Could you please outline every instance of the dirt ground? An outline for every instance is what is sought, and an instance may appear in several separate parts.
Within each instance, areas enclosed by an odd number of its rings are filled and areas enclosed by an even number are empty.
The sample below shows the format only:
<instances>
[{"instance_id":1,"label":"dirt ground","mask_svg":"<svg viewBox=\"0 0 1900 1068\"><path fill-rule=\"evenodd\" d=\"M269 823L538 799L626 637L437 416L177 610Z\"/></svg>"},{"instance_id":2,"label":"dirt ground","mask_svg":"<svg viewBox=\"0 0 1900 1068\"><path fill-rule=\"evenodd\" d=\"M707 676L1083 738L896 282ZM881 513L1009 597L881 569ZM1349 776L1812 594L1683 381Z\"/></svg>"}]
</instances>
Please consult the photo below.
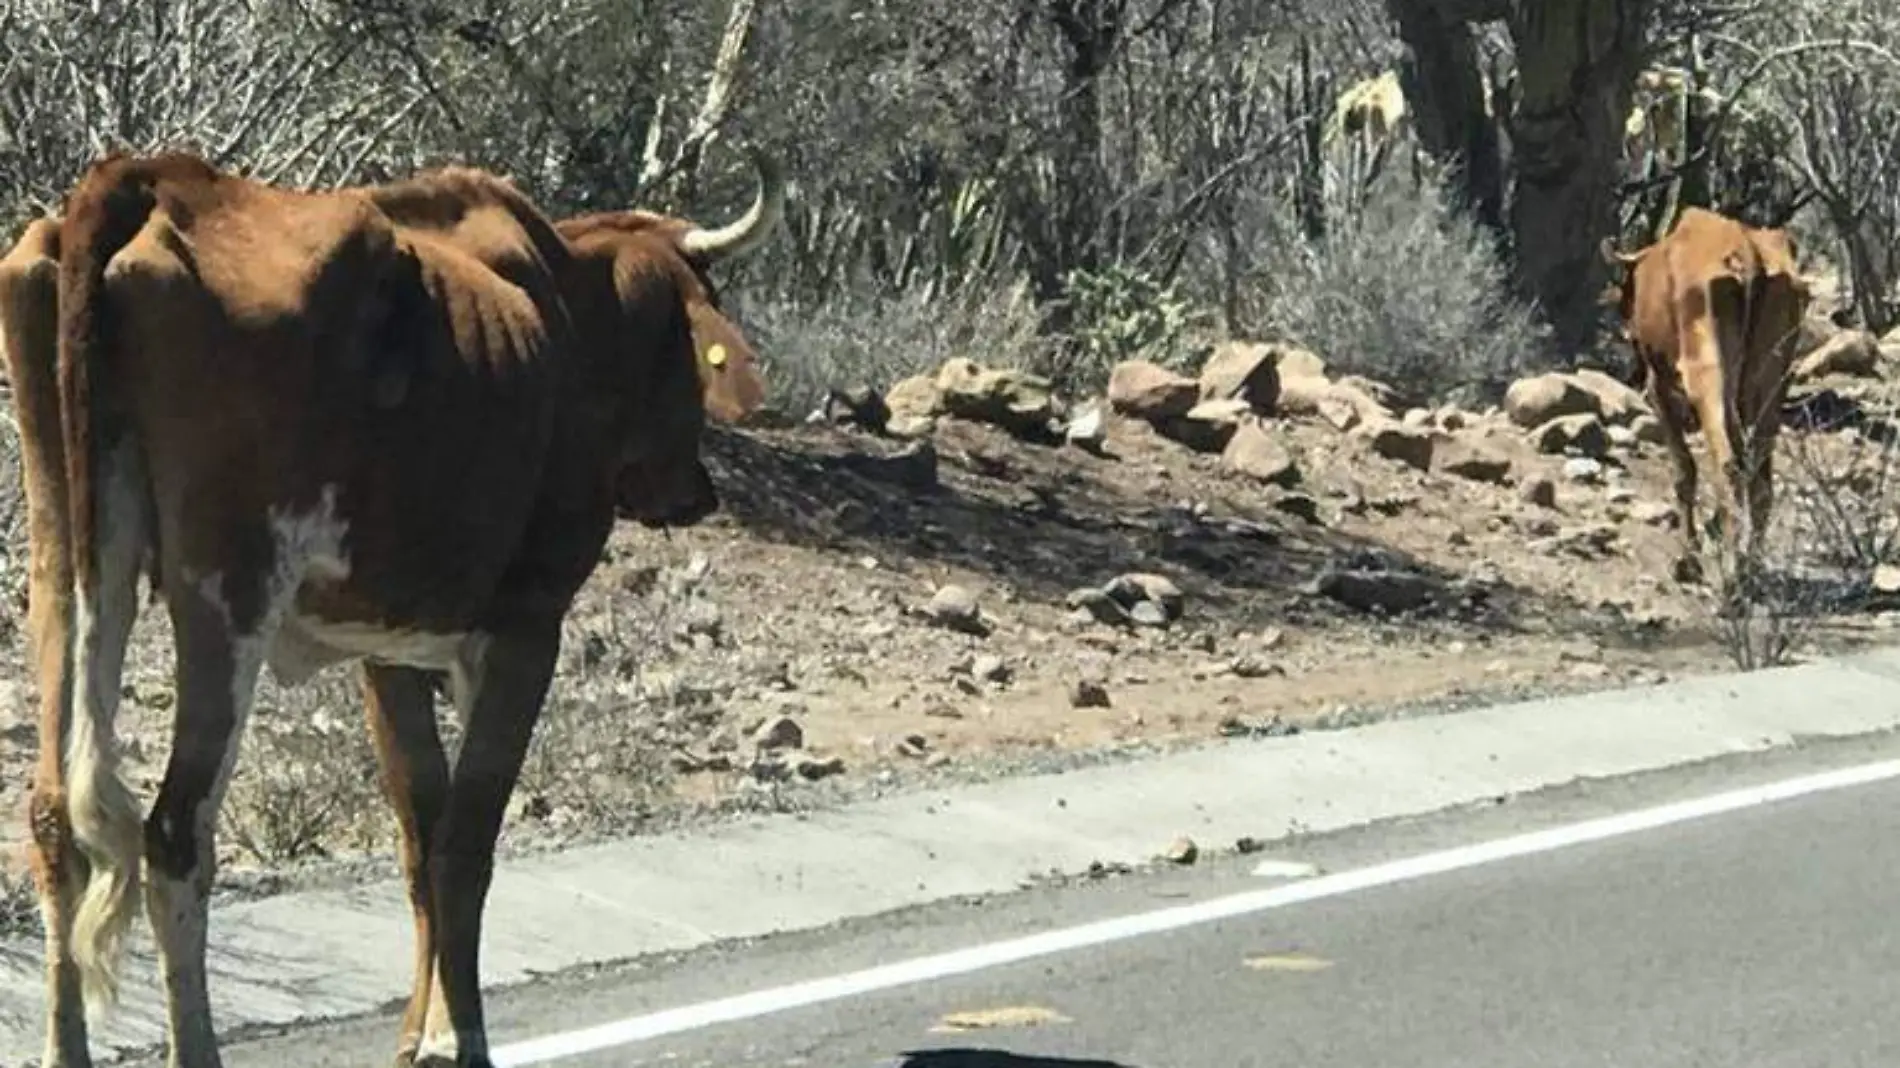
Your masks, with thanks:
<instances>
[{"instance_id":1,"label":"dirt ground","mask_svg":"<svg viewBox=\"0 0 1900 1068\"><path fill-rule=\"evenodd\" d=\"M1409 439L1437 442L1423 465L1335 412L1256 421L1299 472L1273 486L1226 469L1218 451L1197 451L1142 418L1107 415L1103 449L1032 443L983 422L942 417L924 446L837 425L713 431L708 450L726 507L700 528L665 535L623 526L569 621L561 671L504 835L511 849L531 849L737 811L783 808L942 779L1048 767L1105 753L1338 725L1401 707L1641 684L1733 666L1706 590L1674 582L1669 458L1641 433L1616 433L1607 444L1549 453L1505 412L1414 414ZM362 856L385 865L392 841L349 672L335 668L304 690L285 692L267 678L226 809L221 878L229 882ZM163 766L171 694L167 627L155 606L142 616L127 673L123 730L134 781L150 797ZM16 616L8 618L0 679L0 807L14 848L35 748ZM1806 460L1779 469L1787 514L1808 515L1827 488L1885 457L1863 427L1784 435ZM1797 656L1885 640L1889 620L1861 598L1804 630ZM1797 405L1851 409L1884 379L1867 374L1808 389ZM1811 518L1792 537L1810 556L1827 555Z\"/></svg>"}]
</instances>

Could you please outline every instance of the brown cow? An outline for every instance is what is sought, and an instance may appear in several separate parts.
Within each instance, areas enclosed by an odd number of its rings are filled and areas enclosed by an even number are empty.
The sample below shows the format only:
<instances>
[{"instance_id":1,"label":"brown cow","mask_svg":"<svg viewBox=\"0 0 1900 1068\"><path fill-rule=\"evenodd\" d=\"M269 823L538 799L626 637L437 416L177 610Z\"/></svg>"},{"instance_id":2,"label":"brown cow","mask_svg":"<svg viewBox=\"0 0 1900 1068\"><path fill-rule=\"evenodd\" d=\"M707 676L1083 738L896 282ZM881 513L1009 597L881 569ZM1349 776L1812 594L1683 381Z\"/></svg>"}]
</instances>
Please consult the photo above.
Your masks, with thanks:
<instances>
[{"instance_id":1,"label":"brown cow","mask_svg":"<svg viewBox=\"0 0 1900 1068\"><path fill-rule=\"evenodd\" d=\"M1607 239L1602 252L1616 274L1608 297L1617 303L1627 338L1635 351L1637 384L1645 383L1677 472L1675 487L1687 546L1677 570L1686 578L1698 574L1699 530L1695 522L1696 466L1684 436L1693 421L1702 427L1707 451L1723 482L1717 505L1726 545L1737 563L1755 559L1772 505L1772 458L1787 388L1792 346L1810 295L1797 270L1795 243L1784 230L1754 228L1709 210L1690 207L1664 238L1634 253L1618 253Z\"/></svg>"},{"instance_id":2,"label":"brown cow","mask_svg":"<svg viewBox=\"0 0 1900 1068\"><path fill-rule=\"evenodd\" d=\"M401 842L416 924L415 984L403 1021L399 1064L489 1065L476 959L495 837L554 669L561 621L619 515L656 527L697 523L719 503L697 447L708 405L738 415L758 400L747 347L715 305L705 266L756 241L779 203L773 180L738 227L708 231L634 212L619 237L577 250L508 182L458 167L383 187L296 193L221 172L186 154L98 161L67 198L63 221L36 220L0 264L0 317L24 446L31 560L29 619L40 687L40 756L30 808L32 852L47 932L48 1068L89 1066L88 1018L115 998L117 958L142 892L160 958L173 1068L220 1065L206 985L205 939L216 817L261 667L291 686L332 664L356 661ZM177 694L171 756L148 818L120 775L114 731L120 675L142 573L164 597L174 632ZM466 735L452 769L436 734L432 691L444 677Z\"/></svg>"}]
</instances>

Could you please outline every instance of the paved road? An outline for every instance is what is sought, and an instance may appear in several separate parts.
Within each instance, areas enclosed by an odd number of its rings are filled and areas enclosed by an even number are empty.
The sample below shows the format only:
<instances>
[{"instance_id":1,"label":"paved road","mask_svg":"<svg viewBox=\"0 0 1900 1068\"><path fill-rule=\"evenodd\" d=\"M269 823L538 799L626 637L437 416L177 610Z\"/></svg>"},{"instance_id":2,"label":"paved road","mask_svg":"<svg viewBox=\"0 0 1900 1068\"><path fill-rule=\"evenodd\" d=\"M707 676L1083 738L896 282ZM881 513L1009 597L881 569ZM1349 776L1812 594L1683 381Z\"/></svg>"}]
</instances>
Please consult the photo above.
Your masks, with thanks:
<instances>
[{"instance_id":1,"label":"paved road","mask_svg":"<svg viewBox=\"0 0 1900 1068\"><path fill-rule=\"evenodd\" d=\"M1457 1068L1580 1068L1584 1066L1883 1066L1900 1065L1900 879L1900 781L1891 779L1205 924L685 1032L547 1063L568 1066L911 1068L1245 1068L1249 1066ZM1255 858L1035 891L972 905L936 907L583 979L565 979L496 997L492 1025L504 1042L853 969L1273 885L1252 874ZM1308 840L1286 855L1334 871L1814 770L1900 756L1900 740L1885 738L1719 762L1620 782L1572 787L1505 804ZM232 1044L225 1057L232 1068L386 1065L392 1027L378 1018ZM1001 1026L954 1033L937 1030L948 1013L1000 1010Z\"/></svg>"}]
</instances>

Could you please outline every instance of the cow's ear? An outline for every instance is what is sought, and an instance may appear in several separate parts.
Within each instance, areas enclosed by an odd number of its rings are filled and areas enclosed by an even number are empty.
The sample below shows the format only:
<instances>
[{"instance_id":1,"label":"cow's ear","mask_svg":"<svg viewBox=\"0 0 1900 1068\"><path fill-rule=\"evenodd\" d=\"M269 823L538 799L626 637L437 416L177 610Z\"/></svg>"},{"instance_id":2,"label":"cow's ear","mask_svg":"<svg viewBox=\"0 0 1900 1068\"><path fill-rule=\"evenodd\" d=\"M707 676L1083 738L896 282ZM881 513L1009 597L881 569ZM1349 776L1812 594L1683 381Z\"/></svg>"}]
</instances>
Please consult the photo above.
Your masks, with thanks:
<instances>
[{"instance_id":1,"label":"cow's ear","mask_svg":"<svg viewBox=\"0 0 1900 1068\"><path fill-rule=\"evenodd\" d=\"M708 416L721 423L736 424L750 416L764 404L766 391L753 348L735 323L722 312L701 301L690 301L687 307L697 357L696 362Z\"/></svg>"}]
</instances>

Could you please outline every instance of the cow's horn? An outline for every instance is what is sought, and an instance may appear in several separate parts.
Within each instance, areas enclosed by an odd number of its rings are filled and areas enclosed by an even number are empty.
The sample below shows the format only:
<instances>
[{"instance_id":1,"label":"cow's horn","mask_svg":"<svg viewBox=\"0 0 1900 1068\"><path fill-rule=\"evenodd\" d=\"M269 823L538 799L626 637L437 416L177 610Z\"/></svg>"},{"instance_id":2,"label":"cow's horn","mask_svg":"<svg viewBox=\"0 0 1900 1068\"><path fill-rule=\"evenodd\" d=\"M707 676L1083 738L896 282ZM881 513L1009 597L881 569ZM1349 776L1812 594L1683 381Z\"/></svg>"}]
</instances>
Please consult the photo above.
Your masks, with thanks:
<instances>
[{"instance_id":1,"label":"cow's horn","mask_svg":"<svg viewBox=\"0 0 1900 1068\"><path fill-rule=\"evenodd\" d=\"M686 254L704 264L747 253L761 243L779 221L783 213L784 181L776 162L762 150L755 147L747 149L757 173L757 192L751 205L740 218L722 227L710 229L694 227L681 238L680 246Z\"/></svg>"}]
</instances>

